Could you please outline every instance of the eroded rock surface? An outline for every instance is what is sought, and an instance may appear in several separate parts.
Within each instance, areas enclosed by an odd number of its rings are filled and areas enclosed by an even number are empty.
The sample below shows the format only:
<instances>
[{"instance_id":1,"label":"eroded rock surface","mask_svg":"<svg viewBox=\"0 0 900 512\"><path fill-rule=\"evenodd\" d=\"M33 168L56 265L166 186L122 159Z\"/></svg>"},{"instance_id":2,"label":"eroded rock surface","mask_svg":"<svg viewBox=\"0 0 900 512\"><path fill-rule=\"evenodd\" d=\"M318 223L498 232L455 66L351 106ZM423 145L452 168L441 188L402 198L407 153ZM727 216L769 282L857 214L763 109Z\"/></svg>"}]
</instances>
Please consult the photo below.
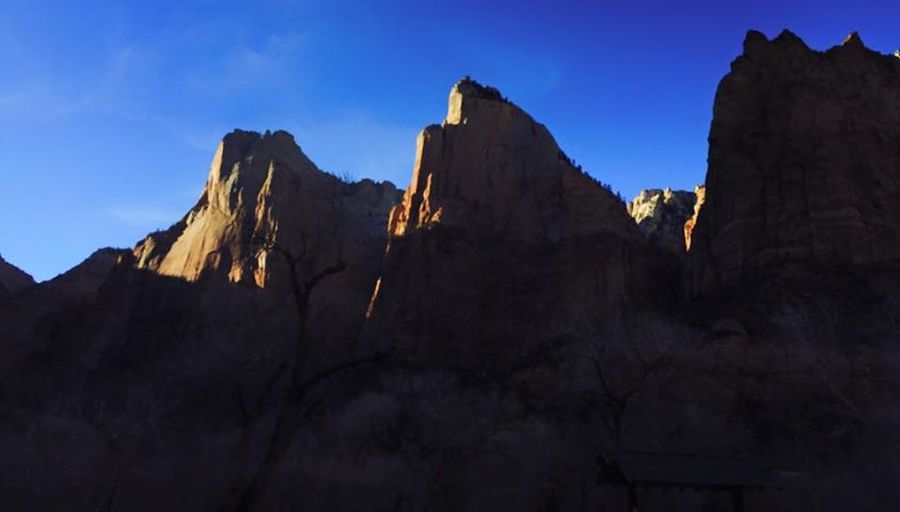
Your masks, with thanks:
<instances>
[{"instance_id":1,"label":"eroded rock surface","mask_svg":"<svg viewBox=\"0 0 900 512\"><path fill-rule=\"evenodd\" d=\"M702 207L705 202L706 194L706 189L705 185L697 185L694 189L694 193L695 199L691 216L686 220L683 227L685 247L688 252L691 247L691 241L693 234L694 227L696 226L697 218Z\"/></svg>"},{"instance_id":2,"label":"eroded rock surface","mask_svg":"<svg viewBox=\"0 0 900 512\"><path fill-rule=\"evenodd\" d=\"M684 191L674 191L666 187L665 189L649 189L641 191L635 199L627 204L628 213L634 220L642 234L648 238L654 246L671 252L677 255L683 255L685 251L685 223L691 216L694 210L697 196L694 192Z\"/></svg>"}]
</instances>

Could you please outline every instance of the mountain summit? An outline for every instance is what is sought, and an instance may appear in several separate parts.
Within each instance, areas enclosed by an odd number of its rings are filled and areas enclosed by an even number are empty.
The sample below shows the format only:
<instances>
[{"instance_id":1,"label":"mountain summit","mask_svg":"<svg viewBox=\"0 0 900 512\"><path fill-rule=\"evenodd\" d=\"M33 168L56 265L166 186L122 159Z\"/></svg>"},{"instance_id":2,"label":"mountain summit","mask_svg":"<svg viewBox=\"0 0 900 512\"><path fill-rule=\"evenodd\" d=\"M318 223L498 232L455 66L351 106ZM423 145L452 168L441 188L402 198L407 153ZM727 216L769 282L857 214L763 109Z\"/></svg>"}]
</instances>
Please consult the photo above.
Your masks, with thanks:
<instances>
[{"instance_id":1,"label":"mountain summit","mask_svg":"<svg viewBox=\"0 0 900 512\"><path fill-rule=\"evenodd\" d=\"M578 167L561 150L547 128L493 89L466 78L453 85L449 95L447 116L442 124L427 126L418 137L412 180L401 203L391 211L385 269L371 302L370 318L402 343L414 344L428 352L454 352L454 356L486 358L508 349L501 340L515 340L524 347L560 333L555 326L591 311L615 310L630 300L651 272L642 272L647 245L620 199Z\"/></svg>"},{"instance_id":2,"label":"mountain summit","mask_svg":"<svg viewBox=\"0 0 900 512\"><path fill-rule=\"evenodd\" d=\"M321 171L302 151L289 133L282 131L260 133L236 130L223 138L214 156L205 188L196 205L177 223L165 231L151 234L134 249L138 267L193 281L217 276L236 283L251 283L264 288L276 278L278 262L273 262L273 252L265 246L275 243L298 255L315 243L320 249L327 244L329 250L344 249L347 241L360 242L362 238L384 239L381 224L370 219L384 219L399 195L395 187L388 182L377 184L368 179L358 183L345 183L336 177Z\"/></svg>"}]
</instances>

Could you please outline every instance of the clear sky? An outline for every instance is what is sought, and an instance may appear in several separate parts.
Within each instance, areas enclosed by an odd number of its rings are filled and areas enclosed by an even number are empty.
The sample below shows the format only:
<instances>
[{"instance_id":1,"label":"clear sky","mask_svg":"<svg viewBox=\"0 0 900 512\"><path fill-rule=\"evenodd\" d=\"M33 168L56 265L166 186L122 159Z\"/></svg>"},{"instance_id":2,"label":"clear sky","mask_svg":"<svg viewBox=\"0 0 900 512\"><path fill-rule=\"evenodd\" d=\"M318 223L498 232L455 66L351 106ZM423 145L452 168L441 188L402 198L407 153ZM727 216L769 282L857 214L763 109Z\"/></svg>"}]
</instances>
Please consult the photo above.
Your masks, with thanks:
<instances>
[{"instance_id":1,"label":"clear sky","mask_svg":"<svg viewBox=\"0 0 900 512\"><path fill-rule=\"evenodd\" d=\"M715 88L740 50L746 30L753 27L772 37L787 26L819 50L838 44L847 33L858 29L866 45L888 54L900 45L900 2L712 1L404 1L117 1L0 0L0 254L41 280L54 277L102 246L130 247L148 232L174 223L197 199L206 178L210 158L220 137L232 129L288 129L317 165L332 172L390 180L405 188L411 173L416 132L444 117L449 86L464 74L496 87L549 128L565 151L589 172L629 197L648 187L690 188L704 179L708 131Z\"/></svg>"}]
</instances>

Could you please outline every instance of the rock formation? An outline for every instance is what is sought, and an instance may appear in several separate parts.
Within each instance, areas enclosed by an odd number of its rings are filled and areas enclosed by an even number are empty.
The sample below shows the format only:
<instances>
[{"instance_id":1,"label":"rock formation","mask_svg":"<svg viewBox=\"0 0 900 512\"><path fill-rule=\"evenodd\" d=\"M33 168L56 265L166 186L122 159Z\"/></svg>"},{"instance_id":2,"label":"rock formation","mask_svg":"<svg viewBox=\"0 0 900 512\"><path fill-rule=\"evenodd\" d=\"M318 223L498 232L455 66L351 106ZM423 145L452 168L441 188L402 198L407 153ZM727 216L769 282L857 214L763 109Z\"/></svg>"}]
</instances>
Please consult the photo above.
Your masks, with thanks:
<instances>
[{"instance_id":1,"label":"rock formation","mask_svg":"<svg viewBox=\"0 0 900 512\"><path fill-rule=\"evenodd\" d=\"M0 255L0 294L14 292L26 287L33 285L35 282L32 276L6 261Z\"/></svg>"},{"instance_id":2,"label":"rock formation","mask_svg":"<svg viewBox=\"0 0 900 512\"><path fill-rule=\"evenodd\" d=\"M696 224L699 213L705 201L706 195L706 187L703 185L697 185L694 189L694 195L695 199L691 215L685 222L683 226L683 237L685 245L685 249L689 251L691 247L691 240L694 228Z\"/></svg>"},{"instance_id":3,"label":"rock formation","mask_svg":"<svg viewBox=\"0 0 900 512\"><path fill-rule=\"evenodd\" d=\"M391 211L385 270L371 301L370 318L410 351L425 350L475 362L498 352L517 353L530 341L548 339L597 311L615 311L634 298L631 293L648 274L641 271L643 240L620 199L574 165L559 148L548 130L494 89L463 78L450 91L447 117L442 124L429 126L419 135L412 180L401 203Z\"/></svg>"},{"instance_id":4,"label":"rock formation","mask_svg":"<svg viewBox=\"0 0 900 512\"><path fill-rule=\"evenodd\" d=\"M370 293L379 271L386 235L387 214L401 195L390 182L376 183L368 179L346 184L333 175L323 172L303 153L289 133L282 131L263 134L237 130L223 137L213 159L207 184L197 204L177 223L167 230L149 235L134 250L136 265L163 275L179 277L189 281L214 280L253 285L263 288L288 289L287 258L296 260L301 274L312 275L320 269L341 261L346 262L346 270L326 280L316 291L316 299L361 319Z\"/></svg>"},{"instance_id":5,"label":"rock formation","mask_svg":"<svg viewBox=\"0 0 900 512\"><path fill-rule=\"evenodd\" d=\"M654 246L671 252L679 256L684 254L686 245L685 238L685 223L691 216L695 208L697 194L687 191L676 191L666 188L642 190L636 198L627 204L628 212L637 224L639 229L650 241Z\"/></svg>"},{"instance_id":6,"label":"rock formation","mask_svg":"<svg viewBox=\"0 0 900 512\"><path fill-rule=\"evenodd\" d=\"M699 492L637 492L641 511L727 510L721 490L748 482L747 474L776 478L780 489L751 494L754 510L900 510L896 377L900 372L900 273L843 271L775 279L717 294L761 271L793 272L811 265L889 264L898 222L896 215L896 64L863 49L857 38L821 55L787 34L772 42L751 33L746 51L720 89L711 141L709 203L702 186L690 194L647 191L628 207L569 161L545 128L494 90L466 79L453 86L444 124L427 127L419 138L412 184L398 205L394 187L365 180L350 185L318 170L286 133L233 132L219 146L206 189L196 207L170 229L150 235L133 250L103 249L60 276L0 299L0 501L4 510L547 510L617 510L624 505L626 490L596 484L625 472L603 463L624 451L647 455L645 471L682 486L685 471ZM316 288L311 308L297 308L286 288L286 252L307 272L343 260L348 268ZM685 265L710 298L674 304ZM695 460L673 473L673 453ZM690 251L677 257L679 232Z\"/></svg>"},{"instance_id":7,"label":"rock formation","mask_svg":"<svg viewBox=\"0 0 900 512\"><path fill-rule=\"evenodd\" d=\"M900 204L895 200L900 192L900 60L867 49L855 32L844 43L825 52L814 51L788 30L769 42L763 34L751 30L746 36L743 54L732 63L731 71L718 86L710 135L706 199L693 231L689 261L689 288L691 295L711 293L755 275L816 267L887 264L900 259Z\"/></svg>"}]
</instances>

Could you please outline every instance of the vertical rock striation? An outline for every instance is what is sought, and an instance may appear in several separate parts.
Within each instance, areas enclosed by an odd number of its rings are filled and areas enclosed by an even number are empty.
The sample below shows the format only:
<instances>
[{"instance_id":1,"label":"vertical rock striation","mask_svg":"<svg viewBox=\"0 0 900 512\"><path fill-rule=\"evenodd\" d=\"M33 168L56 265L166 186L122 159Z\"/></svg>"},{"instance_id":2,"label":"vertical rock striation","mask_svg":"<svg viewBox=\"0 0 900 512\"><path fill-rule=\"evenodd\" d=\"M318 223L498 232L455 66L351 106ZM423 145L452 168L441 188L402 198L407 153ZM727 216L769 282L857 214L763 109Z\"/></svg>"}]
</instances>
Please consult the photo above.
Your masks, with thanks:
<instances>
[{"instance_id":1,"label":"vertical rock striation","mask_svg":"<svg viewBox=\"0 0 900 512\"><path fill-rule=\"evenodd\" d=\"M684 240L686 251L690 251L694 227L696 226L697 218L702 207L705 202L706 194L706 189L705 185L697 185L694 189L694 195L695 199L691 215L685 222L683 226Z\"/></svg>"}]
</instances>

